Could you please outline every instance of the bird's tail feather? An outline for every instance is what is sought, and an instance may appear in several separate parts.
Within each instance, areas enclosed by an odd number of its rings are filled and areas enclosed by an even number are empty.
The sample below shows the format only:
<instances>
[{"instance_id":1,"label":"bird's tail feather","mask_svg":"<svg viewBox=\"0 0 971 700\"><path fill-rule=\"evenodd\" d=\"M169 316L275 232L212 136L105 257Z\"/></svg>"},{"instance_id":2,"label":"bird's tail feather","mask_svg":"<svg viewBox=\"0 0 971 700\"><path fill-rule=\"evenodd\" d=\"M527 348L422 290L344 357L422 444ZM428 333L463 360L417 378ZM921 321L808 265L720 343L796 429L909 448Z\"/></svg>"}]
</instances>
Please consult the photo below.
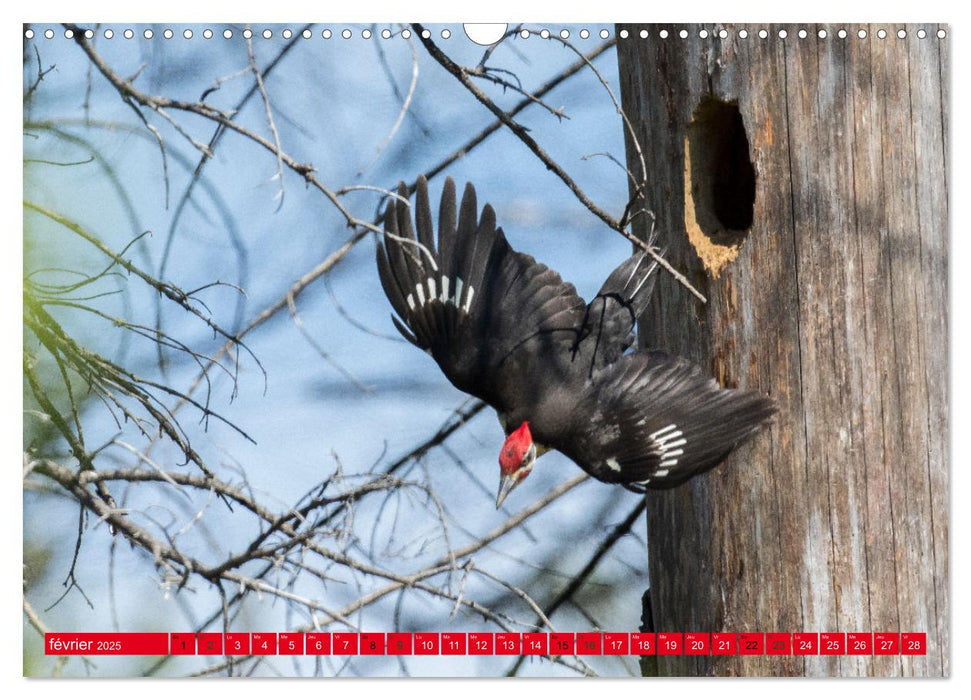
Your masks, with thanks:
<instances>
[{"instance_id":1,"label":"bird's tail feather","mask_svg":"<svg viewBox=\"0 0 971 700\"><path fill-rule=\"evenodd\" d=\"M455 185L450 178L446 180L439 211L439 231L436 243L426 179L422 176L417 183L413 229L412 214L405 184L399 184L397 195L389 203L385 219L385 234L377 246L377 263L382 286L399 318L393 318L395 325L406 339L425 350L433 350L436 344L447 344L463 314L467 314L483 279L488 274L489 262L497 237L494 211L487 204L478 222L476 196L471 184L466 187L459 212L456 218Z\"/></svg>"}]
</instances>

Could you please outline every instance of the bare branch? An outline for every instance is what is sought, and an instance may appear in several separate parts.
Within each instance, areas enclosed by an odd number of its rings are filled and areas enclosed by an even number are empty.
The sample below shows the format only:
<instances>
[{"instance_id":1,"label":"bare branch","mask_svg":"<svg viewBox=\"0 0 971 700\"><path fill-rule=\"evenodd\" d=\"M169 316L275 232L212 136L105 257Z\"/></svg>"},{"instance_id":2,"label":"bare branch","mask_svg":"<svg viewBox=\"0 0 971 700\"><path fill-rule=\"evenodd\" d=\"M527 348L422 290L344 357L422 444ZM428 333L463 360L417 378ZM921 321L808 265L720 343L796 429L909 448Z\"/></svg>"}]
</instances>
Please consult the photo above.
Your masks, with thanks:
<instances>
[{"instance_id":1,"label":"bare branch","mask_svg":"<svg viewBox=\"0 0 971 700\"><path fill-rule=\"evenodd\" d=\"M280 137L274 120L269 98L261 73L256 63L252 39L252 35L246 35L246 39L248 56L251 70L254 76L263 104L268 125L273 137L277 159L277 172L275 177L279 182L277 211L282 207L285 193L284 186L282 151Z\"/></svg>"}]
</instances>

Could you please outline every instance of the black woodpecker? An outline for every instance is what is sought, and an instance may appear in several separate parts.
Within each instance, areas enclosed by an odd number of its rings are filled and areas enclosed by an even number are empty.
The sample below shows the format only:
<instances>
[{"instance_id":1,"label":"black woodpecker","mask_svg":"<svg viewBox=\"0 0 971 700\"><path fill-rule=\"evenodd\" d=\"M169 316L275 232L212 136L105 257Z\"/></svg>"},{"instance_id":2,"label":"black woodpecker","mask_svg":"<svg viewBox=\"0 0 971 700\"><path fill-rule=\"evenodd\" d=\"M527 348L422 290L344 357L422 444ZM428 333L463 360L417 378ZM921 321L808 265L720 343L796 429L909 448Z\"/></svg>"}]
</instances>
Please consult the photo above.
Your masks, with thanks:
<instances>
[{"instance_id":1,"label":"black woodpecker","mask_svg":"<svg viewBox=\"0 0 971 700\"><path fill-rule=\"evenodd\" d=\"M495 407L507 437L499 455L500 477L497 506L530 474L538 455L551 448L562 452L595 478L637 491L671 488L715 467L734 449L768 424L776 408L771 400L754 392L723 389L695 365L657 350L633 350L635 323L649 303L658 263L640 251L614 270L589 305L553 270L510 247L488 203L479 215L474 187L468 183L457 211L455 183L447 178L439 209L437 242L434 233L427 184L424 176L418 179L413 226L407 190L402 183L387 207L384 240L377 245L377 264L382 286L397 315L393 323L407 340L430 354L453 385Z\"/></svg>"}]
</instances>

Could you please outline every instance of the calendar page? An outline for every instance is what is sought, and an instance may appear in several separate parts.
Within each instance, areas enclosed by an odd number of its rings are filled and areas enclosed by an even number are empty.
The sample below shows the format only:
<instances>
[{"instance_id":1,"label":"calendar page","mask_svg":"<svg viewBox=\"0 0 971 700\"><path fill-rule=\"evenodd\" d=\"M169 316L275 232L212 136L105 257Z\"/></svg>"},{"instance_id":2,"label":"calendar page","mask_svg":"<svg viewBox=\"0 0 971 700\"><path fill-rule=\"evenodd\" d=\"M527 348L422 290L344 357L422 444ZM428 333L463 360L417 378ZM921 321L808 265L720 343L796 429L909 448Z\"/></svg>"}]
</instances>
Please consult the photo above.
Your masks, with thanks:
<instances>
[{"instance_id":1,"label":"calendar page","mask_svg":"<svg viewBox=\"0 0 971 700\"><path fill-rule=\"evenodd\" d=\"M23 675L31 677L946 677L950 676L948 290L950 26L943 24L798 24L422 23L158 24L23 24Z\"/></svg>"}]
</instances>

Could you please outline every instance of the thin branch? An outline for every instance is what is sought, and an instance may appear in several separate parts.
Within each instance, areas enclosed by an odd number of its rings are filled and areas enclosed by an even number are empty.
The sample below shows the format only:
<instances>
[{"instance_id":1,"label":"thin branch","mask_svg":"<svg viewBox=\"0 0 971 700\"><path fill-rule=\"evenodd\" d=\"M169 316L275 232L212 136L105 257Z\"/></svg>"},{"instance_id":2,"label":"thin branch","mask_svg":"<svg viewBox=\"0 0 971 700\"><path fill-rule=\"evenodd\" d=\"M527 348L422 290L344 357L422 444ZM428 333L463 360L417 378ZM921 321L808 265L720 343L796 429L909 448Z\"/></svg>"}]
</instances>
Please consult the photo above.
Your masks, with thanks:
<instances>
[{"instance_id":1,"label":"thin branch","mask_svg":"<svg viewBox=\"0 0 971 700\"><path fill-rule=\"evenodd\" d=\"M358 378L337 361L333 356L324 349L310 333L306 328L300 315L297 310L295 300L291 297L288 301L288 307L295 326L307 342L318 354L321 358L335 369L356 388L363 393L374 393L374 388L361 382Z\"/></svg>"},{"instance_id":2,"label":"thin branch","mask_svg":"<svg viewBox=\"0 0 971 700\"><path fill-rule=\"evenodd\" d=\"M33 45L37 66L37 70L36 77L24 94L23 101L25 105L29 102L34 93L47 74L57 69L55 65L51 65L45 69L43 67L39 50L36 43Z\"/></svg>"},{"instance_id":3,"label":"thin branch","mask_svg":"<svg viewBox=\"0 0 971 700\"><path fill-rule=\"evenodd\" d=\"M274 141L277 159L277 172L275 176L279 181L279 189L277 195L278 200L277 211L282 207L285 195L283 171L282 149L280 137L274 120L269 98L261 73L256 63L252 38L251 34L245 35L250 68L254 76L264 107L266 119Z\"/></svg>"},{"instance_id":4,"label":"thin branch","mask_svg":"<svg viewBox=\"0 0 971 700\"><path fill-rule=\"evenodd\" d=\"M358 177L362 176L366 171L372 167L393 139L409 110L417 86L419 75L419 65L417 53L411 41L407 42L411 49L412 55L412 65L411 78L408 90L403 101L397 117L391 129L383 141L377 148L374 155L369 162L362 167L357 173Z\"/></svg>"},{"instance_id":5,"label":"thin branch","mask_svg":"<svg viewBox=\"0 0 971 700\"><path fill-rule=\"evenodd\" d=\"M541 107L560 120L570 119L562 107L555 108L548 104L539 97L529 92L523 88L517 76L511 71L493 67L480 66L466 70L470 76L483 79L501 87L523 95L526 100ZM505 73L510 75L516 80L515 84L494 74L496 73Z\"/></svg>"}]
</instances>

